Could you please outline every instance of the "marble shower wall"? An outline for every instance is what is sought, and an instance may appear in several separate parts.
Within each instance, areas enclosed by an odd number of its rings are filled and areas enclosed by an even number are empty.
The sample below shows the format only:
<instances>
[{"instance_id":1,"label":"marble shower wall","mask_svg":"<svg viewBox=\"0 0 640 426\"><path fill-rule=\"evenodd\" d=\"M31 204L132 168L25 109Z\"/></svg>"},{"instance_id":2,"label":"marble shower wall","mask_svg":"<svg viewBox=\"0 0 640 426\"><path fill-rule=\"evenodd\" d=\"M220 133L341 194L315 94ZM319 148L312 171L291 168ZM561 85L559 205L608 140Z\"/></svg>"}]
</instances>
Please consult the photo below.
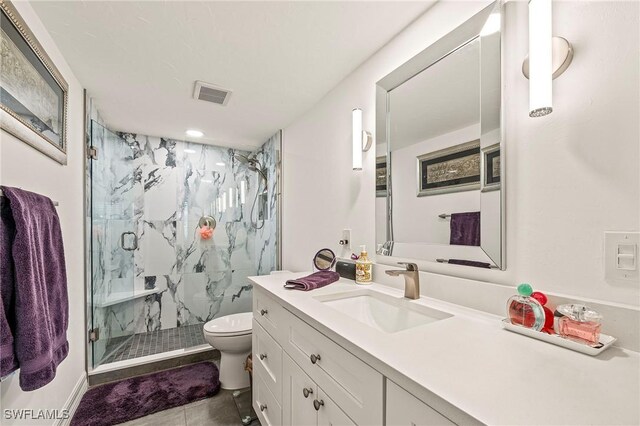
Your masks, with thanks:
<instances>
[{"instance_id":1,"label":"marble shower wall","mask_svg":"<svg viewBox=\"0 0 640 426\"><path fill-rule=\"evenodd\" d=\"M101 330L101 338L106 340L128 334L164 329L205 322L219 316L251 310L252 289L247 280L248 276L268 273L276 267L277 188L275 148L280 132L254 154L268 167L267 208L264 228L257 230L251 225L250 213L256 192L264 189L258 175L233 157L235 153L250 156L250 152L128 133L119 133L120 144L103 141L99 154L103 167L93 179L93 199L104 200L104 206L93 210L94 263L93 274L94 299L108 301L129 288L136 293L153 286L158 293L98 309L94 316ZM198 220L204 215L212 215L218 223L212 239L202 240L197 231ZM138 236L138 248L133 251L122 251L119 239L122 232L131 230ZM245 202L241 203L243 187Z\"/></svg>"},{"instance_id":2,"label":"marble shower wall","mask_svg":"<svg viewBox=\"0 0 640 426\"><path fill-rule=\"evenodd\" d=\"M262 275L267 274L274 270L280 269L278 262L279 257L278 234L278 223L280 188L279 182L280 182L279 174L281 157L281 138L282 132L278 131L257 151L253 153L255 157L263 166L268 180L266 190L266 208L264 226L260 229L254 229L255 233L255 267L258 275Z\"/></svg>"}]
</instances>

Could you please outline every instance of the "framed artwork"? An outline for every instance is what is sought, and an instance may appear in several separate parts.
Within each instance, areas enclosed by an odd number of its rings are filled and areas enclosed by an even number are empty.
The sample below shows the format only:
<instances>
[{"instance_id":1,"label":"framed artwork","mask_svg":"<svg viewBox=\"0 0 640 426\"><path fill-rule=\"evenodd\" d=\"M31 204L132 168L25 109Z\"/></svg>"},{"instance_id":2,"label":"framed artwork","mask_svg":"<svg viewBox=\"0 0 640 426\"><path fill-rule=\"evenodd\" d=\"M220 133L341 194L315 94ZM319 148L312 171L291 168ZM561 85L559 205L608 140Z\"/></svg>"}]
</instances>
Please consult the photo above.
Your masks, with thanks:
<instances>
[{"instance_id":1,"label":"framed artwork","mask_svg":"<svg viewBox=\"0 0 640 426\"><path fill-rule=\"evenodd\" d=\"M501 171L500 160L501 158L500 145L499 143L483 149L482 152L484 165L483 170L484 170L483 185L482 191L485 192L500 189L501 183Z\"/></svg>"},{"instance_id":2,"label":"framed artwork","mask_svg":"<svg viewBox=\"0 0 640 426\"><path fill-rule=\"evenodd\" d=\"M418 169L417 174L417 196L425 196L480 189L480 141L479 139L418 156L417 160Z\"/></svg>"},{"instance_id":3,"label":"framed artwork","mask_svg":"<svg viewBox=\"0 0 640 426\"><path fill-rule=\"evenodd\" d=\"M4 130L62 164L66 164L67 140L66 127L67 117L68 85L60 73L10 1L0 0L0 41L1 45L0 84L0 127Z\"/></svg>"},{"instance_id":4,"label":"framed artwork","mask_svg":"<svg viewBox=\"0 0 640 426\"><path fill-rule=\"evenodd\" d=\"M376 158L376 197L387 197L387 156L381 156Z\"/></svg>"}]
</instances>

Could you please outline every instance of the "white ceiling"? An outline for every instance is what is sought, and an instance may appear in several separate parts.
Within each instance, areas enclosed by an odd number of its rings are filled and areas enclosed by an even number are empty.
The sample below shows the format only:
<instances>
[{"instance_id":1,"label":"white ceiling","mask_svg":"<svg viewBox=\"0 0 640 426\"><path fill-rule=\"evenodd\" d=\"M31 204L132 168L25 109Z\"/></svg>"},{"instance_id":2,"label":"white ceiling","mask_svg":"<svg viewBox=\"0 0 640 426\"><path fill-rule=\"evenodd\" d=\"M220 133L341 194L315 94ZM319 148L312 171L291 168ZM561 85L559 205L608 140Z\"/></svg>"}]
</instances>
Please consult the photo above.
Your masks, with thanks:
<instances>
[{"instance_id":1,"label":"white ceiling","mask_svg":"<svg viewBox=\"0 0 640 426\"><path fill-rule=\"evenodd\" d=\"M34 1L32 5L49 31L79 80L96 102L107 125L114 130L184 139L187 127L204 131L202 142L247 149L259 146L278 129L287 126L317 102L353 70L431 6L435 1L409 2L286 2L72 1ZM233 93L226 107L192 99L194 80L201 80L231 89Z\"/></svg>"},{"instance_id":2,"label":"white ceiling","mask_svg":"<svg viewBox=\"0 0 640 426\"><path fill-rule=\"evenodd\" d=\"M390 109L392 126L391 143L394 150L415 144L480 122L480 40L476 40L454 52L390 92ZM478 128L478 138L480 133Z\"/></svg>"}]
</instances>

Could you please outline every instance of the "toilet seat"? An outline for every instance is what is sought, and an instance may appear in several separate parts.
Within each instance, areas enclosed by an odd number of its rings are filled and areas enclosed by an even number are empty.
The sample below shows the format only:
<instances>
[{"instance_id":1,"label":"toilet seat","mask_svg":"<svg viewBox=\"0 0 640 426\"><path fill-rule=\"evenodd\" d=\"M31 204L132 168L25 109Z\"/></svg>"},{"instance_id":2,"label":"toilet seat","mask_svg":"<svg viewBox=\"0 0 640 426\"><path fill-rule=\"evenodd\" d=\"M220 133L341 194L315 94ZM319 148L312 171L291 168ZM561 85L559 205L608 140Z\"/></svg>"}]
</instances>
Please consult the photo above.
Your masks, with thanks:
<instances>
[{"instance_id":1,"label":"toilet seat","mask_svg":"<svg viewBox=\"0 0 640 426\"><path fill-rule=\"evenodd\" d=\"M204 325L204 333L214 336L238 336L251 334L252 330L252 324L253 312L247 312L245 313L241 313L228 315L211 320Z\"/></svg>"}]
</instances>

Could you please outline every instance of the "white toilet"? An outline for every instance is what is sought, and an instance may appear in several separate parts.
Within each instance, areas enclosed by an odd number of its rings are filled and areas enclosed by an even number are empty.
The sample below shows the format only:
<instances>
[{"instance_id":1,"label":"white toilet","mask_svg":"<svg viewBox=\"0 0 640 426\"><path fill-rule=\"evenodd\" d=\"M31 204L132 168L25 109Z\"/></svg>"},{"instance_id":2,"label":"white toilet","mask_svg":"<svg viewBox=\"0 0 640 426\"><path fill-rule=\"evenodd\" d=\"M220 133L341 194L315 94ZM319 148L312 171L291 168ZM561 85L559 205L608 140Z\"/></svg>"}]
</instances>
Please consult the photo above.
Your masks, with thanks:
<instances>
[{"instance_id":1,"label":"white toilet","mask_svg":"<svg viewBox=\"0 0 640 426\"><path fill-rule=\"evenodd\" d=\"M247 356L251 353L252 339L252 320L253 316L252 312L248 312L228 315L211 320L204 325L204 335L205 339L210 345L219 350L221 354L220 367L220 380L222 389L232 389L230 390L245 388L250 385L248 372L244 370L245 363Z\"/></svg>"}]
</instances>

